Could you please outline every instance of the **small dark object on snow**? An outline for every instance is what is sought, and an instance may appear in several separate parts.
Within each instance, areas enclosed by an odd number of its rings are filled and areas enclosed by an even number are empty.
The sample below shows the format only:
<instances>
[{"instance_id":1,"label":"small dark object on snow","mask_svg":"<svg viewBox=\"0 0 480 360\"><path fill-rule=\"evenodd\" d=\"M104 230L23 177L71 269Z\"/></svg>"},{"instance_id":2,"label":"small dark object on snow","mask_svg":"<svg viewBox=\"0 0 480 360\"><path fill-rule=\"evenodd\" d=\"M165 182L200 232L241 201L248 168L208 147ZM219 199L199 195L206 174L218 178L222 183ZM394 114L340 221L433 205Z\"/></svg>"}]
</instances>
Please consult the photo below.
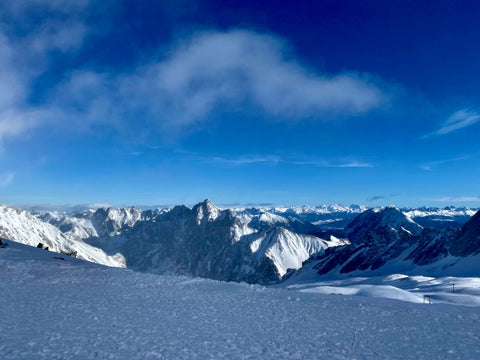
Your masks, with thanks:
<instances>
[{"instance_id":1,"label":"small dark object on snow","mask_svg":"<svg viewBox=\"0 0 480 360\"><path fill-rule=\"evenodd\" d=\"M38 243L37 248L43 249L43 243Z\"/></svg>"},{"instance_id":2,"label":"small dark object on snow","mask_svg":"<svg viewBox=\"0 0 480 360\"><path fill-rule=\"evenodd\" d=\"M75 257L77 256L77 252L75 251L69 253L65 252L60 252L63 254L71 257Z\"/></svg>"},{"instance_id":3,"label":"small dark object on snow","mask_svg":"<svg viewBox=\"0 0 480 360\"><path fill-rule=\"evenodd\" d=\"M0 248L3 248L7 246L7 243L3 242L0 238Z\"/></svg>"},{"instance_id":4,"label":"small dark object on snow","mask_svg":"<svg viewBox=\"0 0 480 360\"><path fill-rule=\"evenodd\" d=\"M64 261L66 259L62 257L53 256L55 257L52 258L62 260Z\"/></svg>"},{"instance_id":5,"label":"small dark object on snow","mask_svg":"<svg viewBox=\"0 0 480 360\"><path fill-rule=\"evenodd\" d=\"M48 246L43 249L48 251L49 249L49 247Z\"/></svg>"}]
</instances>

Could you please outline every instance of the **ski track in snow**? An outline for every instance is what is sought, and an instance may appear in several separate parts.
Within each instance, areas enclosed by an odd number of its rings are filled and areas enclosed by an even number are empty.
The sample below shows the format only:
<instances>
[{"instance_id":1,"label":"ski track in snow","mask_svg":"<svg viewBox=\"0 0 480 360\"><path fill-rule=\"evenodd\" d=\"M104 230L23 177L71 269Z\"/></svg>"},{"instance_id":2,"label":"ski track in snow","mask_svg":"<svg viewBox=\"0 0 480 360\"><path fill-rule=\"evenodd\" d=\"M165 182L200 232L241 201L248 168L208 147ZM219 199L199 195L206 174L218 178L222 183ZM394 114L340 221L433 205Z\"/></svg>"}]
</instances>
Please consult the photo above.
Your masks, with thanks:
<instances>
[{"instance_id":1,"label":"ski track in snow","mask_svg":"<svg viewBox=\"0 0 480 360\"><path fill-rule=\"evenodd\" d=\"M9 246L0 249L1 296L0 311L0 354L2 359L305 359L480 359L480 315L477 308L439 304L425 305L385 299L304 293L296 291L194 278L161 276L105 267L62 256L64 260L52 258L57 254L9 242Z\"/></svg>"}]
</instances>

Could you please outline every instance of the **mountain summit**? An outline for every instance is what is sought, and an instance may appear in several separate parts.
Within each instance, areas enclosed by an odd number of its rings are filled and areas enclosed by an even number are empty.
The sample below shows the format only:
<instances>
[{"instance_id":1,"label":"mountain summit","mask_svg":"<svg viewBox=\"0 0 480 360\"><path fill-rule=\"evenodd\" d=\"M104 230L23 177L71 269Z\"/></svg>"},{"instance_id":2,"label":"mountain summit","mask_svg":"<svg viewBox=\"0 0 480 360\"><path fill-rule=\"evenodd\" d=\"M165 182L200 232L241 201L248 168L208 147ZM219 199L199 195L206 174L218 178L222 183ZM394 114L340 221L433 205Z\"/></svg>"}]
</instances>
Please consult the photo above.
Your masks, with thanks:
<instances>
[{"instance_id":1,"label":"mountain summit","mask_svg":"<svg viewBox=\"0 0 480 360\"><path fill-rule=\"evenodd\" d=\"M373 209L367 210L357 216L344 230L344 235L353 243L357 243L361 242L366 234L370 231L374 231L382 228L389 227L395 230L403 230L408 232L413 235L419 235L423 228L415 222L412 219L397 208L393 206L389 206L382 209Z\"/></svg>"}]
</instances>

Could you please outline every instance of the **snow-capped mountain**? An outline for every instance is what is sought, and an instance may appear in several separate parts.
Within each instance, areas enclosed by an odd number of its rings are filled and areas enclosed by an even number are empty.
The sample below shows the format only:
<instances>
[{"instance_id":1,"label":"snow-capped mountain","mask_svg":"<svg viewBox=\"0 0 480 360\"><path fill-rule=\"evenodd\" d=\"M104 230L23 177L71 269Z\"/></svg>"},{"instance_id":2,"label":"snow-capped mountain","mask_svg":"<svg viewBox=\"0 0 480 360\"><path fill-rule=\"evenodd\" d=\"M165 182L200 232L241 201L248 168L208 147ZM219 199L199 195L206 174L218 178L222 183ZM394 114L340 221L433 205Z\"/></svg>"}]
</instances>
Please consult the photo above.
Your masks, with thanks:
<instances>
[{"instance_id":1,"label":"snow-capped mountain","mask_svg":"<svg viewBox=\"0 0 480 360\"><path fill-rule=\"evenodd\" d=\"M96 263L117 267L125 267L125 260L121 254L113 254L110 256L100 249L96 248L85 243L78 238L70 234L65 234L58 228L52 225L42 221L25 210L14 209L4 206L0 206L0 237L17 242L32 246L41 246L51 251L73 256Z\"/></svg>"},{"instance_id":2,"label":"snow-capped mountain","mask_svg":"<svg viewBox=\"0 0 480 360\"><path fill-rule=\"evenodd\" d=\"M119 234L122 228L134 226L135 222L143 218L148 218L152 216L153 211L141 211L136 206L124 208L98 208L96 211L92 210L86 210L70 213L48 212L37 215L40 219L58 227L64 232L82 238L111 236Z\"/></svg>"},{"instance_id":3,"label":"snow-capped mountain","mask_svg":"<svg viewBox=\"0 0 480 360\"><path fill-rule=\"evenodd\" d=\"M279 215L275 214L263 209L251 208L235 211L235 214L245 223L249 226L258 230L268 230L277 227L281 227L297 233L315 235L321 230L321 228L309 222L302 221L293 216Z\"/></svg>"},{"instance_id":4,"label":"snow-capped mountain","mask_svg":"<svg viewBox=\"0 0 480 360\"><path fill-rule=\"evenodd\" d=\"M255 282L276 282L290 269L298 269L304 260L328 247L342 245L344 241L333 238L327 241L314 236L300 234L317 229L311 224L306 224L294 218L290 219L258 209L234 212L230 210L222 210L207 200L190 209L184 206L177 206L171 209L151 210L142 211L135 207L118 209L112 208L102 208L70 214L66 213L48 212L38 215L42 219L56 226L66 234L80 237L89 244L102 249L110 254L120 253L124 255L128 267L137 270L158 273L174 273L228 280ZM294 232L299 228L304 231Z\"/></svg>"},{"instance_id":5,"label":"snow-capped mountain","mask_svg":"<svg viewBox=\"0 0 480 360\"><path fill-rule=\"evenodd\" d=\"M320 206L299 206L289 207L279 206L275 207L243 208L233 209L239 216L252 215L254 221L255 216L262 214L270 214L263 217L266 223L274 221L278 223L281 218L287 219L288 223L287 227L291 230L303 233L312 234L321 229L340 229L344 227L357 215L368 209L364 206L352 205L351 206L333 205L324 205Z\"/></svg>"},{"instance_id":6,"label":"snow-capped mountain","mask_svg":"<svg viewBox=\"0 0 480 360\"><path fill-rule=\"evenodd\" d=\"M276 208L221 209L207 200L190 208L182 206L167 209L143 210L136 207L120 208L102 208L77 211L73 213L45 212L34 217L26 212L22 215L37 221L36 225L23 221L15 222L7 221L11 233L18 226L23 229L23 237L18 234L5 237L35 246L40 242L52 250L67 253L78 252L78 256L107 265L112 261L118 266L126 264L129 268L145 272L179 274L226 280L266 283L277 282L285 275L301 268L304 261L318 273L349 273L353 271L374 271L393 263L421 266L431 265L442 259L471 252L467 246L479 247L472 237L478 225L467 225L455 244L459 230L449 229L439 230L424 228L412 219L442 214L446 216L469 215L469 209L421 209L406 211L391 206L381 209L368 209L358 206L345 207L339 206ZM332 218L343 216L342 221L346 220L345 214L356 217L343 229L324 230L306 220L324 216ZM47 226L48 230L39 238L29 234L27 229ZM95 258L88 253L102 253Z\"/></svg>"},{"instance_id":7,"label":"snow-capped mountain","mask_svg":"<svg viewBox=\"0 0 480 360\"><path fill-rule=\"evenodd\" d=\"M463 207L458 208L451 206L444 208L431 208L425 207L413 209L408 208L402 209L403 212L421 226L426 227L431 227L437 229L441 229L449 227L460 227L470 219L479 209L471 209Z\"/></svg>"},{"instance_id":8,"label":"snow-capped mountain","mask_svg":"<svg viewBox=\"0 0 480 360\"><path fill-rule=\"evenodd\" d=\"M473 276L480 275L480 212L471 218L461 229L449 228L441 230L430 228L423 229L396 208L389 207L379 211L368 211L360 215L345 229L345 233L351 241L351 245L328 249L323 253L314 256L304 263L304 267L292 277L303 277L309 272L320 274L338 275L355 273L372 274L380 274L402 272L420 273L426 275L430 273L440 274L451 273Z\"/></svg>"},{"instance_id":9,"label":"snow-capped mountain","mask_svg":"<svg viewBox=\"0 0 480 360\"><path fill-rule=\"evenodd\" d=\"M348 226L352 220L362 213L368 210L380 211L382 208L369 209L364 206L353 205L349 206L335 205L324 205L320 206L274 207L244 208L236 208L232 210L244 221L252 227L259 229L266 229L278 226L282 226L292 231L323 237L326 231L330 233L336 234L335 231L341 230ZM478 209L458 208L453 207L439 208L431 208L424 207L420 208L404 208L400 209L407 217L423 227L431 227L437 229L443 229L449 227L460 227L474 215Z\"/></svg>"},{"instance_id":10,"label":"snow-capped mountain","mask_svg":"<svg viewBox=\"0 0 480 360\"><path fill-rule=\"evenodd\" d=\"M396 230L402 229L413 235L419 235L423 228L412 220L409 216L405 214L397 208L392 206L381 209L375 209L367 210L359 215L345 228L343 232L348 239L353 243L356 243L362 241L365 235L370 231L388 226Z\"/></svg>"},{"instance_id":11,"label":"snow-capped mountain","mask_svg":"<svg viewBox=\"0 0 480 360\"><path fill-rule=\"evenodd\" d=\"M148 216L141 215L131 227L126 225L116 234L109 233L104 236L90 238L86 240L94 246L100 247L109 253L119 252L125 256L127 267L136 270L157 273L170 273L206 277L214 279L265 283L279 281L288 269L298 269L304 260L330 246L337 246L343 244L341 240L334 239L326 241L313 236L297 234L282 228L275 228L259 231L250 227L230 210L223 210L206 200L190 209L184 206L177 206L169 211L161 213L150 212Z\"/></svg>"}]
</instances>

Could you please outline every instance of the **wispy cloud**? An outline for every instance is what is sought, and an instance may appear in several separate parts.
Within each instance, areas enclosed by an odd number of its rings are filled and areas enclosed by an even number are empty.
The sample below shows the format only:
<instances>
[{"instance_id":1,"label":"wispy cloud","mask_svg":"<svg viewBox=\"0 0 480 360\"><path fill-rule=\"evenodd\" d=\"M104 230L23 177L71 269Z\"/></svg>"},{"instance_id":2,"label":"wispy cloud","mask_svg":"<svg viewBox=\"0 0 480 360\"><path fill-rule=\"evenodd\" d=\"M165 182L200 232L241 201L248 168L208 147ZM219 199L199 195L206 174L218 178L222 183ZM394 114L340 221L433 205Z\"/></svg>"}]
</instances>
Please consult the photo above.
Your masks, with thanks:
<instances>
[{"instance_id":1,"label":"wispy cloud","mask_svg":"<svg viewBox=\"0 0 480 360\"><path fill-rule=\"evenodd\" d=\"M13 181L15 177L15 173L13 172L8 172L6 173L0 174L0 185L1 187L5 187L11 184L12 184Z\"/></svg>"},{"instance_id":2,"label":"wispy cloud","mask_svg":"<svg viewBox=\"0 0 480 360\"><path fill-rule=\"evenodd\" d=\"M204 158L205 161L233 166L245 165L252 164L256 164L260 163L265 164L275 165L284 161L280 157L276 156L271 156L267 155L265 156L254 155L250 156L244 156L236 158L215 157L211 158Z\"/></svg>"},{"instance_id":3,"label":"wispy cloud","mask_svg":"<svg viewBox=\"0 0 480 360\"><path fill-rule=\"evenodd\" d=\"M476 111L469 109L461 109L452 114L441 126L440 128L432 133L425 135L424 138L432 137L433 136L444 135L452 132L472 125L476 123L480 120L480 114Z\"/></svg>"},{"instance_id":4,"label":"wispy cloud","mask_svg":"<svg viewBox=\"0 0 480 360\"><path fill-rule=\"evenodd\" d=\"M327 161L323 160L313 161L298 161L284 160L284 162L289 163L295 165L308 165L321 167L344 168L370 168L374 167L372 164L364 162L356 161Z\"/></svg>"},{"instance_id":5,"label":"wispy cloud","mask_svg":"<svg viewBox=\"0 0 480 360\"><path fill-rule=\"evenodd\" d=\"M440 202L476 202L480 201L480 196L446 196L448 197L443 197L432 199L433 201Z\"/></svg>"},{"instance_id":6,"label":"wispy cloud","mask_svg":"<svg viewBox=\"0 0 480 360\"><path fill-rule=\"evenodd\" d=\"M62 1L26 0L11 2L4 2L0 4L0 147L4 139L20 136L40 126L51 125L54 119L64 120L66 117L63 111L55 104L30 105L29 100L34 82L47 69L49 60L49 53L53 50L56 54L69 52L78 49L82 45L88 29L83 22L67 11L70 5L61 7ZM5 21L14 22L25 27L22 37L8 32L15 27L5 25ZM52 17L46 16L50 10L58 10L62 8L61 17ZM87 5L88 1L72 1L77 5L73 8L77 11Z\"/></svg>"},{"instance_id":7,"label":"wispy cloud","mask_svg":"<svg viewBox=\"0 0 480 360\"><path fill-rule=\"evenodd\" d=\"M249 155L235 158L217 157L202 157L203 162L204 161L228 165L231 166L236 166L252 164L261 164L276 165L280 163L301 166L309 166L331 168L370 168L374 166L369 163L353 160L339 160L335 161L317 160L305 160L288 158L284 158L274 155Z\"/></svg>"},{"instance_id":8,"label":"wispy cloud","mask_svg":"<svg viewBox=\"0 0 480 360\"><path fill-rule=\"evenodd\" d=\"M423 164L419 166L422 169L427 171L431 171L435 168L444 164L460 161L468 159L472 157L471 155L464 155L466 156L461 156L453 158L446 159L434 161Z\"/></svg>"}]
</instances>

